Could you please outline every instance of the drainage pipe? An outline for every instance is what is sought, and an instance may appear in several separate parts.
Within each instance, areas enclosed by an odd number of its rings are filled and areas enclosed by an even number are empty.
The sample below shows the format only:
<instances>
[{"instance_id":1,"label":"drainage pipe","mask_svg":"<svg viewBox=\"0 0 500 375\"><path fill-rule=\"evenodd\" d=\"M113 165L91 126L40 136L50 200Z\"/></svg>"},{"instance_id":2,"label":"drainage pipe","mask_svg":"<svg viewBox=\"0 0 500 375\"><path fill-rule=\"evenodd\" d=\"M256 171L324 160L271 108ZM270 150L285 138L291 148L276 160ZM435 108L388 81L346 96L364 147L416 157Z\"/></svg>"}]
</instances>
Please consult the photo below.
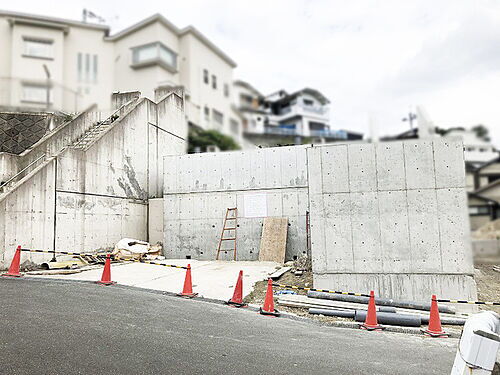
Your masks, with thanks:
<instances>
[{"instance_id":1,"label":"drainage pipe","mask_svg":"<svg viewBox=\"0 0 500 375\"><path fill-rule=\"evenodd\" d=\"M369 297L347 295L330 293L311 291L307 293L307 297L314 298L332 300L348 302L368 304ZM421 303L409 301L402 301L384 298L375 298L376 305L381 306L390 306L411 309L419 310L430 311L430 303ZM438 306L440 312L453 314L455 313L455 309L449 306L448 307L442 304Z\"/></svg>"},{"instance_id":2,"label":"drainage pipe","mask_svg":"<svg viewBox=\"0 0 500 375\"><path fill-rule=\"evenodd\" d=\"M314 314L328 316L342 317L354 319L355 313L355 311L332 310L328 309L312 308L309 309L309 314Z\"/></svg>"},{"instance_id":3,"label":"drainage pipe","mask_svg":"<svg viewBox=\"0 0 500 375\"><path fill-rule=\"evenodd\" d=\"M382 324L401 326L414 327L421 327L421 317L414 315L393 313L377 312L377 323ZM366 319L367 311L363 310L355 310L355 321L360 322L364 322Z\"/></svg>"}]
</instances>

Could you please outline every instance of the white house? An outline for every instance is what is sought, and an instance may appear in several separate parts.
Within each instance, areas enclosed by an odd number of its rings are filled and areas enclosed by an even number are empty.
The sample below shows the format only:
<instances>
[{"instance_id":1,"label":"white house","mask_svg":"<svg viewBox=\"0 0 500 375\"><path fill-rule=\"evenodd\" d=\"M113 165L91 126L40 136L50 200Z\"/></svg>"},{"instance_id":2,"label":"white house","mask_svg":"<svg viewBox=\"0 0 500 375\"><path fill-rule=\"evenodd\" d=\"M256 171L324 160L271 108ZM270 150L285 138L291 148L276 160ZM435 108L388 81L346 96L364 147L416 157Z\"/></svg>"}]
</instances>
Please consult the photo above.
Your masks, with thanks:
<instances>
[{"instance_id":1,"label":"white house","mask_svg":"<svg viewBox=\"0 0 500 375\"><path fill-rule=\"evenodd\" d=\"M96 102L102 111L111 108L111 93L117 91L139 91L145 96L154 99L155 90L159 87L184 87L186 116L189 123L205 129L214 129L241 138L240 119L231 107L233 73L236 63L194 27L178 28L160 14L156 14L112 35L108 26L64 19L5 11L0 11L0 43L2 50L0 57L0 107L27 110L61 110L69 112L78 112Z\"/></svg>"},{"instance_id":2,"label":"white house","mask_svg":"<svg viewBox=\"0 0 500 375\"><path fill-rule=\"evenodd\" d=\"M235 105L243 116L243 130L245 138L260 144L287 143L301 143L304 138L317 142L353 139L361 139L363 135L342 130L332 130L330 126L330 114L329 107L330 101L318 91L310 88L306 88L290 94L284 90L280 90L272 94L265 96L247 82L236 80L234 84L234 95Z\"/></svg>"}]
</instances>

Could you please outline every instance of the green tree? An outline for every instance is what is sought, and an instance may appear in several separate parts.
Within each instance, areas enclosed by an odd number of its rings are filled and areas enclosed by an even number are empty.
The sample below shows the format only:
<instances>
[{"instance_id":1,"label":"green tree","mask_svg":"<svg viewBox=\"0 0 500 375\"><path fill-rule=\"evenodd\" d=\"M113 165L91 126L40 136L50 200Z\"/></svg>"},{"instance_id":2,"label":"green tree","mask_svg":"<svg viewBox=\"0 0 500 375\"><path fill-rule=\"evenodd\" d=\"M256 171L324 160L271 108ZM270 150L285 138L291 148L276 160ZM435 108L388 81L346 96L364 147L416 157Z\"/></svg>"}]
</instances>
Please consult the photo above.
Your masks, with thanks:
<instances>
[{"instance_id":1,"label":"green tree","mask_svg":"<svg viewBox=\"0 0 500 375\"><path fill-rule=\"evenodd\" d=\"M224 135L216 130L203 130L198 128L190 127L188 137L188 152L193 154L198 147L202 152L206 151L207 146L215 145L222 151L239 150L240 148L238 144L237 144L232 137Z\"/></svg>"},{"instance_id":2,"label":"green tree","mask_svg":"<svg viewBox=\"0 0 500 375\"><path fill-rule=\"evenodd\" d=\"M475 133L477 137L483 140L488 142L492 140L491 139L489 135L489 129L485 126L481 124L479 124L477 125L472 127L471 130Z\"/></svg>"}]
</instances>

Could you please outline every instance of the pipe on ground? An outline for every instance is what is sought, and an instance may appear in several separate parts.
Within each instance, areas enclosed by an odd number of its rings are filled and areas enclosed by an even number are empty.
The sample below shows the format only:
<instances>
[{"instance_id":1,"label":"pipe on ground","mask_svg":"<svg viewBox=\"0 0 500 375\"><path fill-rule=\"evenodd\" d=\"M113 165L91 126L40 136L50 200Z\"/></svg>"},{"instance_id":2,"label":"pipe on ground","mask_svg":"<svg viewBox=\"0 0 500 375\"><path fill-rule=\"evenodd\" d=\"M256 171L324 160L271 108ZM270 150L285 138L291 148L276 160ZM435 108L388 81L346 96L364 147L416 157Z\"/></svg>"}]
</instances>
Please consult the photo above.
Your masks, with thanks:
<instances>
[{"instance_id":1,"label":"pipe on ground","mask_svg":"<svg viewBox=\"0 0 500 375\"><path fill-rule=\"evenodd\" d=\"M307 293L307 297L314 298L332 300L348 302L368 304L369 297L347 295L330 293L311 291ZM375 298L375 301L378 306L390 306L411 309L430 311L430 303L420 303L409 301L402 301L384 298ZM438 306L440 312L455 314L455 309L449 306L441 305Z\"/></svg>"},{"instance_id":2,"label":"pipe on ground","mask_svg":"<svg viewBox=\"0 0 500 375\"><path fill-rule=\"evenodd\" d=\"M354 319L355 313L355 311L332 310L329 309L311 308L309 310L309 314L316 314L320 315L329 316L341 317L350 318Z\"/></svg>"},{"instance_id":3,"label":"pipe on ground","mask_svg":"<svg viewBox=\"0 0 500 375\"><path fill-rule=\"evenodd\" d=\"M399 326L414 327L421 327L421 319L419 316L406 314L404 314L379 312L377 314L377 321L379 324L383 324ZM366 318L367 311L363 310L355 310L355 321L360 322L365 322Z\"/></svg>"}]
</instances>

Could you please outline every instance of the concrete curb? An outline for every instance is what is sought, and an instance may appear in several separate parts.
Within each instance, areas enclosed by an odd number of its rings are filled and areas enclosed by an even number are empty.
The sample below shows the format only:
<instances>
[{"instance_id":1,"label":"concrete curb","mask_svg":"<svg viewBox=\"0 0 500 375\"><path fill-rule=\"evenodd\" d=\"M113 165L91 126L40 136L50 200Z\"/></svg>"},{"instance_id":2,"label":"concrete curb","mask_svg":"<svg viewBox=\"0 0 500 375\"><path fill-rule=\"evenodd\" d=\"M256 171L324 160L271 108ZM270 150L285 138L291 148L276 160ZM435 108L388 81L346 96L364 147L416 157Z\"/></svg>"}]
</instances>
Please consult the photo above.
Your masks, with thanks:
<instances>
[{"instance_id":1,"label":"concrete curb","mask_svg":"<svg viewBox=\"0 0 500 375\"><path fill-rule=\"evenodd\" d=\"M115 284L109 288L118 288L125 289L178 298L199 302L203 302L227 306L226 301L200 296L193 298L188 298L179 296L175 293L171 292L125 285L121 284ZM360 323L344 321L326 322L317 321L317 320L285 312L281 312L280 317L296 321L312 324L319 326L354 329L359 330ZM419 328L407 327L390 326L384 325L384 332L399 333L415 335L422 337L425 337ZM72 283L95 284L95 281L83 280L70 280L54 278L30 276L23 279L37 282L40 281L49 281L59 283ZM255 305L249 304L248 306L240 309L247 311L258 312L259 308ZM451 338L460 338L460 334L456 332L450 332L448 336Z\"/></svg>"}]
</instances>

